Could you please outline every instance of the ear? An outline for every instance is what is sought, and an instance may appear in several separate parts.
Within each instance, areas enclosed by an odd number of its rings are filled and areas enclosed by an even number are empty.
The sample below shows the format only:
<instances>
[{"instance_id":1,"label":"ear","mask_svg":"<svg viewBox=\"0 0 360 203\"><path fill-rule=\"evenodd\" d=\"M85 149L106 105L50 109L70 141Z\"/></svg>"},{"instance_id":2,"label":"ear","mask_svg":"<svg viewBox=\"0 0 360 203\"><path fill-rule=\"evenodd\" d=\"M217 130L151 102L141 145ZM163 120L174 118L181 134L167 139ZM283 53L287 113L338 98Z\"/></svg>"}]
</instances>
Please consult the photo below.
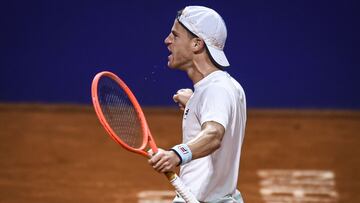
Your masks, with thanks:
<instances>
[{"instance_id":1,"label":"ear","mask_svg":"<svg viewBox=\"0 0 360 203\"><path fill-rule=\"evenodd\" d=\"M205 44L203 40L199 38L195 37L197 38L193 38L193 50L194 52L198 52L204 49L205 48Z\"/></svg>"}]
</instances>

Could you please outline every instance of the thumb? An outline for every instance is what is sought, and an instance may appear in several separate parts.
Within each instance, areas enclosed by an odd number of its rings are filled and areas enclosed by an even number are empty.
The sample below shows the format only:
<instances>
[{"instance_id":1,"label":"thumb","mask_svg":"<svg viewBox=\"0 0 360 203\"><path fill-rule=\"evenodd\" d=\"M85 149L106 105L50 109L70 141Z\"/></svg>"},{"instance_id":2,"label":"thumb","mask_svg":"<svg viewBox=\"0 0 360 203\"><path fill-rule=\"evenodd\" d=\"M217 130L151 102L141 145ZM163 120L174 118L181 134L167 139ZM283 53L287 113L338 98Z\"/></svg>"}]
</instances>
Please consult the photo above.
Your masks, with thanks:
<instances>
[{"instance_id":1,"label":"thumb","mask_svg":"<svg viewBox=\"0 0 360 203\"><path fill-rule=\"evenodd\" d=\"M173 101L176 103L180 102L179 101L178 102L179 98L178 94L174 94L173 97Z\"/></svg>"},{"instance_id":2,"label":"thumb","mask_svg":"<svg viewBox=\"0 0 360 203\"><path fill-rule=\"evenodd\" d=\"M154 154L154 151L153 153L152 149L148 150L147 152L149 156L150 159Z\"/></svg>"}]
</instances>

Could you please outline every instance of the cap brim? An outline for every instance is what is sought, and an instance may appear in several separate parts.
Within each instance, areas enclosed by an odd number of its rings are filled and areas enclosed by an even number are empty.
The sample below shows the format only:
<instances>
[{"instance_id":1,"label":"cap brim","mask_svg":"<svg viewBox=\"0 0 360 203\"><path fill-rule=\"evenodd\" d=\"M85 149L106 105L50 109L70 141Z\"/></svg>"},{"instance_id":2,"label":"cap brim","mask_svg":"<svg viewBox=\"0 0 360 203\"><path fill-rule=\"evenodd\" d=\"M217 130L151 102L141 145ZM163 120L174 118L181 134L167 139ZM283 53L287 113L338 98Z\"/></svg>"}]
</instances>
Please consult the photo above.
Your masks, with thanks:
<instances>
[{"instance_id":1,"label":"cap brim","mask_svg":"<svg viewBox=\"0 0 360 203\"><path fill-rule=\"evenodd\" d=\"M207 46L207 47L209 51L211 56L216 63L223 67L229 67L230 65L227 59L223 50L220 50L216 48L209 46Z\"/></svg>"}]
</instances>

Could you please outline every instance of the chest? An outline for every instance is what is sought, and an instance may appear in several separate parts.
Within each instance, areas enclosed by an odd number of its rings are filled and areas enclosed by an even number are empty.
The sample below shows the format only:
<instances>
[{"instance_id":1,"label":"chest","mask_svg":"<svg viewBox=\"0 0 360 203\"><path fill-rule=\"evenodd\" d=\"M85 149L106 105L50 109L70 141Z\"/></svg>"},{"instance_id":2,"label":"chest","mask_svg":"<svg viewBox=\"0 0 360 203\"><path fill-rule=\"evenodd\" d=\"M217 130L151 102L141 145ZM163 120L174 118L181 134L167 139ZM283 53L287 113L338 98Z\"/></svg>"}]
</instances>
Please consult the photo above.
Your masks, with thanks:
<instances>
[{"instance_id":1,"label":"chest","mask_svg":"<svg viewBox=\"0 0 360 203\"><path fill-rule=\"evenodd\" d=\"M201 105L200 99L198 95L194 94L188 101L183 114L182 126L183 138L183 142L186 143L190 140L194 138L200 133L201 129L201 125L197 109L198 109L198 105Z\"/></svg>"}]
</instances>

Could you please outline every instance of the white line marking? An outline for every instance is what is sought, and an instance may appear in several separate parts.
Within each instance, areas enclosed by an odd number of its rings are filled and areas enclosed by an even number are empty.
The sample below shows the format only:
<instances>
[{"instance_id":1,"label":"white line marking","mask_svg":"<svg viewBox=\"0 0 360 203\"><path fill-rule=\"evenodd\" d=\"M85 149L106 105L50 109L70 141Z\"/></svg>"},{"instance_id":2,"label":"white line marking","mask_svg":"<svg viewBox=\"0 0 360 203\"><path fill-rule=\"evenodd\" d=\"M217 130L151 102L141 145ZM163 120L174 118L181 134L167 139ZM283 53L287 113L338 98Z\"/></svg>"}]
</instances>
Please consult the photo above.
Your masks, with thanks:
<instances>
[{"instance_id":1,"label":"white line marking","mask_svg":"<svg viewBox=\"0 0 360 203\"><path fill-rule=\"evenodd\" d=\"M338 194L335 189L335 175L332 171L320 170L259 170L257 175L261 178L260 183L260 193L266 203L313 203L335 203L338 199Z\"/></svg>"},{"instance_id":2,"label":"white line marking","mask_svg":"<svg viewBox=\"0 0 360 203\"><path fill-rule=\"evenodd\" d=\"M138 203L172 203L173 197L177 194L173 191L157 191L153 190L151 191L142 191L137 194L138 199Z\"/></svg>"}]
</instances>

